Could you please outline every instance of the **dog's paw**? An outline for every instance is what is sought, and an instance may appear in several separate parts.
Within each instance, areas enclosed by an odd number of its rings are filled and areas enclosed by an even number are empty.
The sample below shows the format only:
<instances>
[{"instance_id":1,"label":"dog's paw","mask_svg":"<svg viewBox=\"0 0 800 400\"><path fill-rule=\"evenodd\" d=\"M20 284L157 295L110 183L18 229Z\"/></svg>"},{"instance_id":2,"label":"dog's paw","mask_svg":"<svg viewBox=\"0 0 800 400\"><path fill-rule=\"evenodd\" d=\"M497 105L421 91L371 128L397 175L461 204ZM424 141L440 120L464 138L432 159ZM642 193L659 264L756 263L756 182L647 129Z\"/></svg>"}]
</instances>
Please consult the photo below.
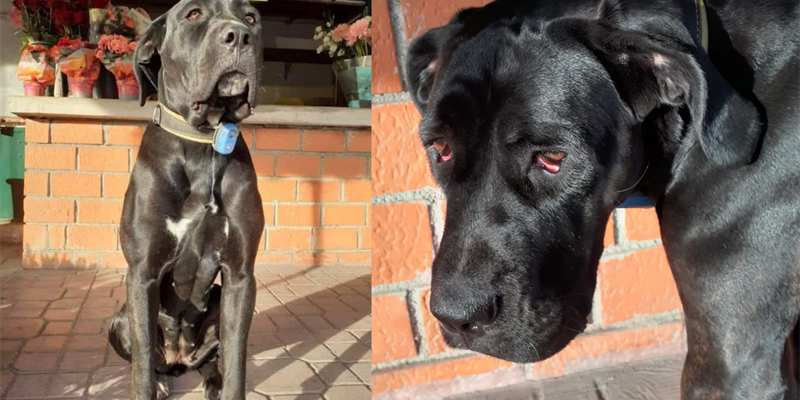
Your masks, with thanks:
<instances>
[{"instance_id":1,"label":"dog's paw","mask_svg":"<svg viewBox=\"0 0 800 400\"><path fill-rule=\"evenodd\" d=\"M219 400L220 398L221 387L219 387L215 385L209 385L207 383L204 389L205 394L205 398L208 400Z\"/></svg>"},{"instance_id":2,"label":"dog's paw","mask_svg":"<svg viewBox=\"0 0 800 400\"><path fill-rule=\"evenodd\" d=\"M169 397L169 388L167 380L167 376L158 374L160 375L156 375L156 382L157 400L163 400Z\"/></svg>"}]
</instances>

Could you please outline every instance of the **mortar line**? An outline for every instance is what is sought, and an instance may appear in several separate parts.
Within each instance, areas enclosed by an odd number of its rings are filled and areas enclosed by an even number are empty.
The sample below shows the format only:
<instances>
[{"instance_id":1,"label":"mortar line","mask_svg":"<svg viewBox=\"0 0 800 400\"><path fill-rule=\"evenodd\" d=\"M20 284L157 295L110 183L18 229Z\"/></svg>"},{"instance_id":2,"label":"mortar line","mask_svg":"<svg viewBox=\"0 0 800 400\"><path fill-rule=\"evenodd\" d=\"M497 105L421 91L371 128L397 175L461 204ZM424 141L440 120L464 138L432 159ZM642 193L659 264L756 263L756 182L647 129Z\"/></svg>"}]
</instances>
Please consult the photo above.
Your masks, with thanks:
<instances>
[{"instance_id":1,"label":"mortar line","mask_svg":"<svg viewBox=\"0 0 800 400\"><path fill-rule=\"evenodd\" d=\"M627 243L626 229L625 224L625 209L615 209L612 214L614 240L616 245L622 245Z\"/></svg>"},{"instance_id":2,"label":"mortar line","mask_svg":"<svg viewBox=\"0 0 800 400\"><path fill-rule=\"evenodd\" d=\"M372 103L373 108L377 106L395 104L399 104L406 103L412 101L411 97L409 92L399 92L395 93L387 93L374 95Z\"/></svg>"},{"instance_id":3,"label":"mortar line","mask_svg":"<svg viewBox=\"0 0 800 400\"><path fill-rule=\"evenodd\" d=\"M421 189L406 192L396 193L389 193L372 197L372 205L379 205L393 203L397 203L413 201L421 201L430 204L437 200L445 200L444 194L441 189L432 187L426 187Z\"/></svg>"},{"instance_id":4,"label":"mortar line","mask_svg":"<svg viewBox=\"0 0 800 400\"><path fill-rule=\"evenodd\" d=\"M406 300L412 331L416 344L418 356L429 356L429 351L427 345L427 337L420 303L421 295L419 288L415 289L411 289L406 292Z\"/></svg>"}]
</instances>

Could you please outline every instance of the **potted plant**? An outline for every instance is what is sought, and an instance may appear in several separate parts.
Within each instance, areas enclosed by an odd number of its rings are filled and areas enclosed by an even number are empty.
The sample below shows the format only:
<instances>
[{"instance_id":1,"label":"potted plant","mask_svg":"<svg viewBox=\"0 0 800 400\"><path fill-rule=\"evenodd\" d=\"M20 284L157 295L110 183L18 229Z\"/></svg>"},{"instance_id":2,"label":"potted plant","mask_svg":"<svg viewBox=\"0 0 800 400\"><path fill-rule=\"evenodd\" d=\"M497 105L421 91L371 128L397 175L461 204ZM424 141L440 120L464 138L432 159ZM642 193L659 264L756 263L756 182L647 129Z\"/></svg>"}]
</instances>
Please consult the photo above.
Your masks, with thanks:
<instances>
[{"instance_id":1,"label":"potted plant","mask_svg":"<svg viewBox=\"0 0 800 400\"><path fill-rule=\"evenodd\" d=\"M55 78L54 64L50 54L50 49L57 39L56 26L52 19L53 13L58 4L55 0L14 0L10 17L16 35L21 36L22 47L20 61L17 71L17 77L23 84L25 96L43 96L47 87L53 85Z\"/></svg>"},{"instance_id":2,"label":"potted plant","mask_svg":"<svg viewBox=\"0 0 800 400\"><path fill-rule=\"evenodd\" d=\"M96 58L101 61L107 70L113 74L116 79L118 95L118 99L129 100L137 100L139 95L138 85L133 70L133 55L138 43L120 35L101 35L98 44L98 48L95 54Z\"/></svg>"},{"instance_id":3,"label":"potted plant","mask_svg":"<svg viewBox=\"0 0 800 400\"><path fill-rule=\"evenodd\" d=\"M333 18L329 18L325 25L316 27L314 38L323 42L317 49L317 53L326 52L333 60L333 69L350 107L356 108L369 107L371 102L371 18L368 14L351 23L335 25Z\"/></svg>"}]
</instances>

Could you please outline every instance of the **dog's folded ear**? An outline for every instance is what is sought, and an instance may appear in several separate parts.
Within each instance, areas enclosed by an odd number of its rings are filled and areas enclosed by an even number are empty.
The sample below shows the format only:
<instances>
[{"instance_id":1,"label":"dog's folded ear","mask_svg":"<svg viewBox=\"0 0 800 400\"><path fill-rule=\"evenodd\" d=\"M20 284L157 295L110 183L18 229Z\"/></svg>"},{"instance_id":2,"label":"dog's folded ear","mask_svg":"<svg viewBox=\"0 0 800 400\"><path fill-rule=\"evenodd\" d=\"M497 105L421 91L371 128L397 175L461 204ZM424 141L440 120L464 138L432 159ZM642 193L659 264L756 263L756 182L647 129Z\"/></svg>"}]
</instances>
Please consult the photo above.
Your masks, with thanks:
<instances>
[{"instance_id":1,"label":"dog's folded ear","mask_svg":"<svg viewBox=\"0 0 800 400\"><path fill-rule=\"evenodd\" d=\"M478 9L468 8L460 11L453 17L447 25L429 30L411 44L408 51L406 67L406 78L407 88L410 92L412 99L420 112L424 114L432 91L442 48L452 36L456 34L463 25L464 21Z\"/></svg>"},{"instance_id":2,"label":"dog's folded ear","mask_svg":"<svg viewBox=\"0 0 800 400\"><path fill-rule=\"evenodd\" d=\"M622 31L599 24L591 24L576 35L597 57L609 73L621 96L629 105L638 119L643 122L653 111L667 107L684 116L683 110L688 111L689 132L695 132L706 155L716 166L735 167L749 164L753 159L763 132L758 110L754 104L743 97L722 77L701 48L686 48L676 43L672 44L665 39L658 40L636 32Z\"/></svg>"},{"instance_id":3,"label":"dog's folded ear","mask_svg":"<svg viewBox=\"0 0 800 400\"><path fill-rule=\"evenodd\" d=\"M140 106L144 105L148 97L158 92L158 78L161 67L161 62L159 51L164 39L166 32L166 13L160 17L154 20L151 24L145 31L140 39L134 54L134 72L139 86L140 100Z\"/></svg>"}]
</instances>

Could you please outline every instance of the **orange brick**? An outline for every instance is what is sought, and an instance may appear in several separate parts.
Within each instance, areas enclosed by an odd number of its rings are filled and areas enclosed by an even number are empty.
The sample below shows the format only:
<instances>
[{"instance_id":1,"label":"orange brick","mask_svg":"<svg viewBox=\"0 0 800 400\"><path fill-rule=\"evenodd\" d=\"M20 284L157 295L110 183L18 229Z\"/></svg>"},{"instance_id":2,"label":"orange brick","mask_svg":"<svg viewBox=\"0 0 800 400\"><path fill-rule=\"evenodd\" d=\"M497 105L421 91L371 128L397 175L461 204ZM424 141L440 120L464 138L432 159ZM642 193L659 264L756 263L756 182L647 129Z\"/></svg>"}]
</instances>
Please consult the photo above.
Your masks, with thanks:
<instances>
[{"instance_id":1,"label":"orange brick","mask_svg":"<svg viewBox=\"0 0 800 400\"><path fill-rule=\"evenodd\" d=\"M372 43L373 49L373 61L372 90L374 94L378 94L398 92L403 91L395 52L394 39L388 5L388 1L376 1L373 5L372 15L373 19Z\"/></svg>"},{"instance_id":2,"label":"orange brick","mask_svg":"<svg viewBox=\"0 0 800 400\"><path fill-rule=\"evenodd\" d=\"M441 26L446 25L455 14L462 9L472 7L480 7L488 3L493 0L461 0L453 2L432 2L425 0L405 0L401 2L403 9L403 13L407 36L408 40L416 39L429 30Z\"/></svg>"},{"instance_id":3,"label":"orange brick","mask_svg":"<svg viewBox=\"0 0 800 400\"><path fill-rule=\"evenodd\" d=\"M293 180L273 180L263 179L258 181L258 189L261 196L262 200L266 202L277 201L283 202L296 200L296 190L297 182Z\"/></svg>"},{"instance_id":4,"label":"orange brick","mask_svg":"<svg viewBox=\"0 0 800 400\"><path fill-rule=\"evenodd\" d=\"M647 209L625 209L625 219L626 237L628 241L640 241L656 239L660 238L660 226L654 207Z\"/></svg>"},{"instance_id":5,"label":"orange brick","mask_svg":"<svg viewBox=\"0 0 800 400\"><path fill-rule=\"evenodd\" d=\"M101 224L119 224L122 212L123 202L115 200L78 200L78 223Z\"/></svg>"},{"instance_id":6,"label":"orange brick","mask_svg":"<svg viewBox=\"0 0 800 400\"><path fill-rule=\"evenodd\" d=\"M130 179L130 175L127 174L121 175L104 174L103 179L103 197L112 198L124 198Z\"/></svg>"},{"instance_id":7,"label":"orange brick","mask_svg":"<svg viewBox=\"0 0 800 400\"><path fill-rule=\"evenodd\" d=\"M79 150L80 165L79 168L82 171L97 171L120 172L127 172L129 169L129 149L125 148L87 147L86 147Z\"/></svg>"},{"instance_id":8,"label":"orange brick","mask_svg":"<svg viewBox=\"0 0 800 400\"><path fill-rule=\"evenodd\" d=\"M373 318L372 323L375 328L372 333L372 363L377 364L410 358L417 355L416 346L410 320L408 308L404 296L393 295L372 297L372 310Z\"/></svg>"},{"instance_id":9,"label":"orange brick","mask_svg":"<svg viewBox=\"0 0 800 400\"><path fill-rule=\"evenodd\" d=\"M433 244L428 212L425 205L414 203L399 203L374 206L372 228L374 241L373 246L373 257L372 286L410 280L414 279L431 266L433 258Z\"/></svg>"},{"instance_id":10,"label":"orange brick","mask_svg":"<svg viewBox=\"0 0 800 400\"><path fill-rule=\"evenodd\" d=\"M68 249L89 250L116 250L117 246L117 228L111 227L84 226L79 225L68 226Z\"/></svg>"},{"instance_id":11,"label":"orange brick","mask_svg":"<svg viewBox=\"0 0 800 400\"><path fill-rule=\"evenodd\" d=\"M79 122L53 122L51 125L52 143L96 144L103 144L103 137L102 124L93 122L81 121Z\"/></svg>"},{"instance_id":12,"label":"orange brick","mask_svg":"<svg viewBox=\"0 0 800 400\"><path fill-rule=\"evenodd\" d=\"M75 207L74 200L68 199L61 199L57 200L47 199L40 199L24 198L25 222L51 222L70 223L74 222L75 214Z\"/></svg>"},{"instance_id":13,"label":"orange brick","mask_svg":"<svg viewBox=\"0 0 800 400\"><path fill-rule=\"evenodd\" d=\"M320 169L321 159L319 156L297 155L284 155L278 157L277 174L278 176L287 177L316 177L320 176Z\"/></svg>"},{"instance_id":14,"label":"orange brick","mask_svg":"<svg viewBox=\"0 0 800 400\"><path fill-rule=\"evenodd\" d=\"M57 197L100 197L101 193L101 178L100 174L75 173L53 173L51 177L52 196Z\"/></svg>"},{"instance_id":15,"label":"orange brick","mask_svg":"<svg viewBox=\"0 0 800 400\"><path fill-rule=\"evenodd\" d=\"M26 143L50 143L50 122L46 120L25 119L25 139Z\"/></svg>"},{"instance_id":16,"label":"orange brick","mask_svg":"<svg viewBox=\"0 0 800 400\"><path fill-rule=\"evenodd\" d=\"M102 253L102 259L99 265L103 268L127 268L128 266L127 262L124 257L123 253L119 252L114 252L112 253Z\"/></svg>"},{"instance_id":17,"label":"orange brick","mask_svg":"<svg viewBox=\"0 0 800 400\"><path fill-rule=\"evenodd\" d=\"M418 136L420 116L412 103L379 106L372 109L372 174L373 196L403 192L437 186L429 170L428 160Z\"/></svg>"},{"instance_id":18,"label":"orange brick","mask_svg":"<svg viewBox=\"0 0 800 400\"><path fill-rule=\"evenodd\" d=\"M338 261L340 264L359 265L371 265L372 257L370 252L359 252L355 253L338 253Z\"/></svg>"},{"instance_id":19,"label":"orange brick","mask_svg":"<svg viewBox=\"0 0 800 400\"><path fill-rule=\"evenodd\" d=\"M360 243L359 248L364 249L372 249L372 227L368 226L359 229Z\"/></svg>"},{"instance_id":20,"label":"orange brick","mask_svg":"<svg viewBox=\"0 0 800 400\"><path fill-rule=\"evenodd\" d=\"M25 147L25 169L64 170L75 170L76 166L76 148L68 146L44 146L30 145Z\"/></svg>"},{"instance_id":21,"label":"orange brick","mask_svg":"<svg viewBox=\"0 0 800 400\"><path fill-rule=\"evenodd\" d=\"M53 268L74 268L74 265L72 261L72 253L60 252L46 252L44 253L23 253L22 264L23 268L28 269Z\"/></svg>"},{"instance_id":22,"label":"orange brick","mask_svg":"<svg viewBox=\"0 0 800 400\"><path fill-rule=\"evenodd\" d=\"M292 253L283 253L265 252L261 252L257 254L255 261L256 265L286 265L292 263Z\"/></svg>"},{"instance_id":23,"label":"orange brick","mask_svg":"<svg viewBox=\"0 0 800 400\"><path fill-rule=\"evenodd\" d=\"M95 269L101 267L100 254L93 252L77 252L72 254L72 267L80 269Z\"/></svg>"},{"instance_id":24,"label":"orange brick","mask_svg":"<svg viewBox=\"0 0 800 400\"><path fill-rule=\"evenodd\" d=\"M323 214L323 225L364 225L366 219L365 206L359 205L329 205L324 207Z\"/></svg>"},{"instance_id":25,"label":"orange brick","mask_svg":"<svg viewBox=\"0 0 800 400\"><path fill-rule=\"evenodd\" d=\"M266 235L265 231L262 231L261 234L259 243L257 249L259 250L257 251L262 251L266 249Z\"/></svg>"},{"instance_id":26,"label":"orange brick","mask_svg":"<svg viewBox=\"0 0 800 400\"><path fill-rule=\"evenodd\" d=\"M266 205L262 205L263 213L264 213L265 225L268 226L274 226L275 224L275 206L270 204Z\"/></svg>"},{"instance_id":27,"label":"orange brick","mask_svg":"<svg viewBox=\"0 0 800 400\"><path fill-rule=\"evenodd\" d=\"M430 289L426 289L420 293L422 308L422 314L423 324L425 328L426 340L429 354L434 355L450 350L451 348L444 343L438 321L432 314L430 310Z\"/></svg>"},{"instance_id":28,"label":"orange brick","mask_svg":"<svg viewBox=\"0 0 800 400\"><path fill-rule=\"evenodd\" d=\"M311 250L311 245L312 237L310 229L277 229L268 231L268 250L279 250L304 251Z\"/></svg>"},{"instance_id":29,"label":"orange brick","mask_svg":"<svg viewBox=\"0 0 800 400\"><path fill-rule=\"evenodd\" d=\"M23 227L23 248L26 250L38 250L47 248L47 233L46 226L40 225L33 225L25 224Z\"/></svg>"},{"instance_id":30,"label":"orange brick","mask_svg":"<svg viewBox=\"0 0 800 400\"><path fill-rule=\"evenodd\" d=\"M604 235L604 247L608 247L613 246L615 242L614 236L613 213L607 222Z\"/></svg>"},{"instance_id":31,"label":"orange brick","mask_svg":"<svg viewBox=\"0 0 800 400\"><path fill-rule=\"evenodd\" d=\"M146 125L130 125L112 124L110 125L106 125L107 144L110 145L138 146L140 145L145 131Z\"/></svg>"},{"instance_id":32,"label":"orange brick","mask_svg":"<svg viewBox=\"0 0 800 400\"><path fill-rule=\"evenodd\" d=\"M24 177L24 195L41 196L48 196L48 173L25 172Z\"/></svg>"},{"instance_id":33,"label":"orange brick","mask_svg":"<svg viewBox=\"0 0 800 400\"><path fill-rule=\"evenodd\" d=\"M48 235L48 248L51 249L58 249L56 250L64 249L66 244L66 227L63 225L50 225L47 227Z\"/></svg>"},{"instance_id":34,"label":"orange brick","mask_svg":"<svg viewBox=\"0 0 800 400\"><path fill-rule=\"evenodd\" d=\"M510 369L513 365L509 362L489 357L476 357L472 358L462 359L448 362L422 366L417 368L404 369L382 374L372 375L372 391L373 395L393 390L461 377L464 378L475 375L483 374L494 371Z\"/></svg>"},{"instance_id":35,"label":"orange brick","mask_svg":"<svg viewBox=\"0 0 800 400\"><path fill-rule=\"evenodd\" d=\"M292 265L301 266L313 266L326 265L330 266L338 264L338 259L337 254L321 253L294 253Z\"/></svg>"},{"instance_id":36,"label":"orange brick","mask_svg":"<svg viewBox=\"0 0 800 400\"><path fill-rule=\"evenodd\" d=\"M650 315L680 309L681 304L673 278L662 246L652 249L638 251L621 260L611 260L601 265L599 269L598 278L600 285L603 316L603 323L608 324L627 320L637 316Z\"/></svg>"},{"instance_id":37,"label":"orange brick","mask_svg":"<svg viewBox=\"0 0 800 400\"><path fill-rule=\"evenodd\" d=\"M275 155L251 154L252 159L255 170L258 176L274 176L275 170Z\"/></svg>"},{"instance_id":38,"label":"orange brick","mask_svg":"<svg viewBox=\"0 0 800 400\"><path fill-rule=\"evenodd\" d=\"M255 132L256 136L256 149L261 150L300 150L300 131L296 129L282 129L256 128Z\"/></svg>"},{"instance_id":39,"label":"orange brick","mask_svg":"<svg viewBox=\"0 0 800 400\"><path fill-rule=\"evenodd\" d=\"M348 151L353 152L371 152L371 135L369 131L353 131L348 133Z\"/></svg>"},{"instance_id":40,"label":"orange brick","mask_svg":"<svg viewBox=\"0 0 800 400\"><path fill-rule=\"evenodd\" d=\"M251 128L244 128L240 130L240 134L242 138L245 142L247 148L251 150L254 149L254 130Z\"/></svg>"},{"instance_id":41,"label":"orange brick","mask_svg":"<svg viewBox=\"0 0 800 400\"><path fill-rule=\"evenodd\" d=\"M537 379L542 379L564 375L570 367L580 363L583 359L589 361L607 354L615 354L623 357L626 352L634 352L646 349L658 355L658 349L663 348L662 353L682 354L681 344L683 327L682 322L654 327L621 331L603 334L590 335L575 339L564 349L549 359L534 364L534 374Z\"/></svg>"},{"instance_id":42,"label":"orange brick","mask_svg":"<svg viewBox=\"0 0 800 400\"><path fill-rule=\"evenodd\" d=\"M371 199L371 181L348 181L344 183L344 201L349 202L369 202Z\"/></svg>"},{"instance_id":43,"label":"orange brick","mask_svg":"<svg viewBox=\"0 0 800 400\"><path fill-rule=\"evenodd\" d=\"M304 202L338 202L341 198L341 182L319 181L299 181L299 201Z\"/></svg>"},{"instance_id":44,"label":"orange brick","mask_svg":"<svg viewBox=\"0 0 800 400\"><path fill-rule=\"evenodd\" d=\"M320 207L315 205L278 205L277 212L277 225L282 226L319 226L320 222Z\"/></svg>"},{"instance_id":45,"label":"orange brick","mask_svg":"<svg viewBox=\"0 0 800 400\"><path fill-rule=\"evenodd\" d=\"M136 161L138 158L139 147L135 147L130 150L130 158L129 171L133 171Z\"/></svg>"},{"instance_id":46,"label":"orange brick","mask_svg":"<svg viewBox=\"0 0 800 400\"><path fill-rule=\"evenodd\" d=\"M302 134L302 150L305 151L328 152L343 152L345 149L345 132L332 130L304 130Z\"/></svg>"},{"instance_id":47,"label":"orange brick","mask_svg":"<svg viewBox=\"0 0 800 400\"><path fill-rule=\"evenodd\" d=\"M323 176L326 177L351 178L366 178L366 158L362 157L325 157L324 161Z\"/></svg>"},{"instance_id":48,"label":"orange brick","mask_svg":"<svg viewBox=\"0 0 800 400\"><path fill-rule=\"evenodd\" d=\"M350 250L358 248L358 237L357 229L325 228L315 229L315 249L327 251L330 250Z\"/></svg>"}]
</instances>

